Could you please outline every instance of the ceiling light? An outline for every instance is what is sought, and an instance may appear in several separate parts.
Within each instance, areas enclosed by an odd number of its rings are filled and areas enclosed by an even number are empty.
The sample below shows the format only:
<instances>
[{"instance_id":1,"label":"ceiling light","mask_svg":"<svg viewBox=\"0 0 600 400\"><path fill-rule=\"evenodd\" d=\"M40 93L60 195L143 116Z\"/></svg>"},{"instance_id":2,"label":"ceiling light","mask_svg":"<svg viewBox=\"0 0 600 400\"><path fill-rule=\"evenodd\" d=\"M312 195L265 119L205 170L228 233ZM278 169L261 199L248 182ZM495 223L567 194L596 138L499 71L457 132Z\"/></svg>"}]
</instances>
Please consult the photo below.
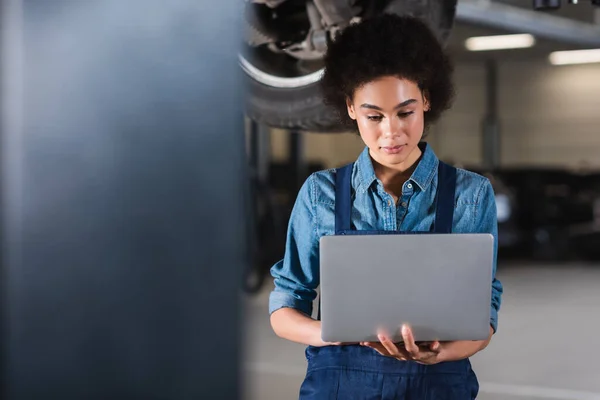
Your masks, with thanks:
<instances>
[{"instance_id":1,"label":"ceiling light","mask_svg":"<svg viewBox=\"0 0 600 400\"><path fill-rule=\"evenodd\" d=\"M591 63L600 63L600 49L590 49L588 50L558 51L554 52L549 55L549 60L551 64L556 65L578 64Z\"/></svg>"},{"instance_id":2,"label":"ceiling light","mask_svg":"<svg viewBox=\"0 0 600 400\"><path fill-rule=\"evenodd\" d=\"M466 48L471 51L476 51L499 50L504 49L525 48L532 47L535 43L535 38L529 34L514 34L510 35L500 35L492 36L472 37L467 39L465 43Z\"/></svg>"}]
</instances>

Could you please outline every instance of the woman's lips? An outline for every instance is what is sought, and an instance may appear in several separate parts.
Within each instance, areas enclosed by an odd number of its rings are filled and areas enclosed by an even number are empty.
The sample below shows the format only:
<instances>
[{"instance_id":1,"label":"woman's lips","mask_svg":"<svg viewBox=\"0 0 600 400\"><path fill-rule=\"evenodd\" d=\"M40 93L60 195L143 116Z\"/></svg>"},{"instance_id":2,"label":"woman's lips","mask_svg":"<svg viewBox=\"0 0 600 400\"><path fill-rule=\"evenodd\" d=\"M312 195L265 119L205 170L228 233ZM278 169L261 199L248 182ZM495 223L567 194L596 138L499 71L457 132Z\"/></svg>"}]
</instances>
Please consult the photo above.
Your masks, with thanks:
<instances>
[{"instance_id":1,"label":"woman's lips","mask_svg":"<svg viewBox=\"0 0 600 400\"><path fill-rule=\"evenodd\" d=\"M390 154L395 154L399 153L404 149L405 145L398 145L396 146L382 146L381 148L385 153Z\"/></svg>"}]
</instances>

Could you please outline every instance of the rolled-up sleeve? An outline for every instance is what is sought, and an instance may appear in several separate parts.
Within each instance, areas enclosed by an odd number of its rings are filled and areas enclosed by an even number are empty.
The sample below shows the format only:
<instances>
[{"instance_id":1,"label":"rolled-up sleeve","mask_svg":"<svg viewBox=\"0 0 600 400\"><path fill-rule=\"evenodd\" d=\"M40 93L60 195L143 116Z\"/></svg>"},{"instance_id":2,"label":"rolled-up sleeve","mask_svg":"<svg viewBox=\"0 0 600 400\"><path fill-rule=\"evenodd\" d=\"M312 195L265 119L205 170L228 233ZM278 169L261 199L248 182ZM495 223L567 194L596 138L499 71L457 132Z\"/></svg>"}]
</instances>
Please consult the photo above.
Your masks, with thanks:
<instances>
[{"instance_id":1,"label":"rolled-up sleeve","mask_svg":"<svg viewBox=\"0 0 600 400\"><path fill-rule=\"evenodd\" d=\"M491 315L490 322L495 334L498 326L498 312L500 311L503 289L502 283L496 277L497 258L498 246L498 234L497 215L495 198L493 189L490 182L486 179L482 185L480 192L475 221L475 232L482 233L491 233L494 238L494 253L491 292Z\"/></svg>"},{"instance_id":2,"label":"rolled-up sleeve","mask_svg":"<svg viewBox=\"0 0 600 400\"><path fill-rule=\"evenodd\" d=\"M311 175L305 182L299 192L290 217L287 234L284 258L271 268L271 274L274 278L274 288L270 295L269 304L269 314L281 308L287 307L296 309L311 317L312 313L312 305L316 295L316 289L319 284L319 260L318 237L314 199L315 190L314 175Z\"/></svg>"}]
</instances>

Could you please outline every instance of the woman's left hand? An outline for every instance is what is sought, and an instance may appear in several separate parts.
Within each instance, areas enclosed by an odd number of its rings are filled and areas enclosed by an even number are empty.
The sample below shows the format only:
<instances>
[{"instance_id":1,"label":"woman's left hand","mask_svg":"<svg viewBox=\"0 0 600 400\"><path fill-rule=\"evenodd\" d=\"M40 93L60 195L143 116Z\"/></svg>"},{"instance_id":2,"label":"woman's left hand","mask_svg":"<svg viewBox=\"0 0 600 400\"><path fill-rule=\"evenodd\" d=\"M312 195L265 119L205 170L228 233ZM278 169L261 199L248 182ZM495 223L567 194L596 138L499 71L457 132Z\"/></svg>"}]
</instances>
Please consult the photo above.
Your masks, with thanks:
<instances>
[{"instance_id":1,"label":"woman's left hand","mask_svg":"<svg viewBox=\"0 0 600 400\"><path fill-rule=\"evenodd\" d=\"M371 348L383 355L395 358L399 360L408 361L414 361L418 363L429 365L438 363L443 361L440 355L442 348L442 343L436 341L418 345L415 341L411 329L406 325L402 327L403 343L393 343L390 338L383 334L378 335L380 342L361 342L361 345Z\"/></svg>"}]
</instances>

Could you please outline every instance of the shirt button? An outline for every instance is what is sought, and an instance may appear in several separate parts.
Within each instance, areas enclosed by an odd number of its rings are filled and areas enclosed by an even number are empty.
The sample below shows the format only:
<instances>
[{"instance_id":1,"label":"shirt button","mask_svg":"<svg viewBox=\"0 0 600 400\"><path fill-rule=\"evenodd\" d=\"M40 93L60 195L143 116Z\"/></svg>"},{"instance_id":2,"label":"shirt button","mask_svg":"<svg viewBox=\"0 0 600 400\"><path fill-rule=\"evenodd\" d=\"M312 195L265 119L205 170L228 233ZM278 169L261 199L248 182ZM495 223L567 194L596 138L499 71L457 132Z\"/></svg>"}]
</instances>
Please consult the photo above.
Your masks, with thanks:
<instances>
[{"instance_id":1,"label":"shirt button","mask_svg":"<svg viewBox=\"0 0 600 400\"><path fill-rule=\"evenodd\" d=\"M408 183L410 184L407 184L407 188L410 189L412 189L412 184Z\"/></svg>"},{"instance_id":2,"label":"shirt button","mask_svg":"<svg viewBox=\"0 0 600 400\"><path fill-rule=\"evenodd\" d=\"M402 207L406 208L407 207L407 203L406 202L402 202L401 205Z\"/></svg>"}]
</instances>

